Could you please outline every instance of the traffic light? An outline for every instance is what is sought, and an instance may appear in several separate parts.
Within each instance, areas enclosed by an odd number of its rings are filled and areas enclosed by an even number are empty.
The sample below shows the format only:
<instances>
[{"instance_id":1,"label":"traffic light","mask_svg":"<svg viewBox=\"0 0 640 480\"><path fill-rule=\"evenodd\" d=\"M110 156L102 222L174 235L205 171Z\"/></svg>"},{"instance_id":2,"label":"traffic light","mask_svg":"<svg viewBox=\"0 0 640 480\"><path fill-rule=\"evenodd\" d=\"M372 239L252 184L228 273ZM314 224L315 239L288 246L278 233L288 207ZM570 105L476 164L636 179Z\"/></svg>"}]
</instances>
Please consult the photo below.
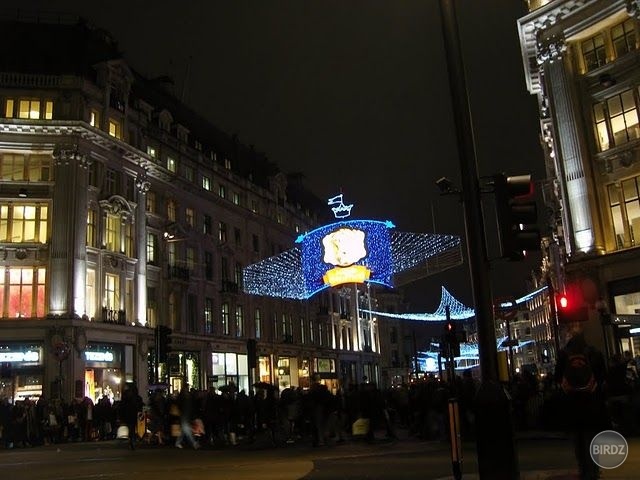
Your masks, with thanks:
<instances>
[{"instance_id":1,"label":"traffic light","mask_svg":"<svg viewBox=\"0 0 640 480\"><path fill-rule=\"evenodd\" d=\"M172 329L168 327L164 326L158 326L157 331L158 343L157 341L158 349L158 362L162 363L167 361L168 353L172 351L172 339L171 335L172 333Z\"/></svg>"},{"instance_id":2,"label":"traffic light","mask_svg":"<svg viewBox=\"0 0 640 480\"><path fill-rule=\"evenodd\" d=\"M493 179L497 219L501 250L501 257L513 260L523 260L526 251L540 250L540 234L537 224L537 209L534 195L533 184L530 174L514 176L507 176L503 174L495 174Z\"/></svg>"},{"instance_id":3,"label":"traffic light","mask_svg":"<svg viewBox=\"0 0 640 480\"><path fill-rule=\"evenodd\" d=\"M460 343L465 343L467 339L466 331L457 329L456 323L451 320L445 322L444 333L442 337L442 343L445 348L445 352L449 352L456 356L460 356Z\"/></svg>"},{"instance_id":4,"label":"traffic light","mask_svg":"<svg viewBox=\"0 0 640 480\"><path fill-rule=\"evenodd\" d=\"M578 322L583 322L588 320L588 310L578 286L570 285L565 288L565 291L557 294L556 297L556 305L557 319L559 324L562 324Z\"/></svg>"}]
</instances>

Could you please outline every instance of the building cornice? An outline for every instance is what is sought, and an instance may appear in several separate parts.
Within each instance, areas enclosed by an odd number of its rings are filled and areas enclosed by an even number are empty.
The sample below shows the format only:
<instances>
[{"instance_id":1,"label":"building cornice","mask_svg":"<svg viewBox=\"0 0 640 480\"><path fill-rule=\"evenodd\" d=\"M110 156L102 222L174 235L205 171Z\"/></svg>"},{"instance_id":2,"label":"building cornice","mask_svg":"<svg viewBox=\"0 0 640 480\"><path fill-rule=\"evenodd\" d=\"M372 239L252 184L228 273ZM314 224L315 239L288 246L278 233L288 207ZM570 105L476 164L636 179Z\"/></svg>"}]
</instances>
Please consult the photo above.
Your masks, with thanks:
<instances>
[{"instance_id":1,"label":"building cornice","mask_svg":"<svg viewBox=\"0 0 640 480\"><path fill-rule=\"evenodd\" d=\"M638 0L559 0L550 3L534 11L517 21L526 83L528 91L532 94L539 94L542 90L542 75L540 64L545 61L552 60L562 53L562 47L566 31L562 28L552 29L554 26L558 25L569 17L577 16L591 6L597 9L598 17L604 17L615 11L626 9L630 15L638 10ZM541 32L552 32L544 37Z\"/></svg>"}]
</instances>

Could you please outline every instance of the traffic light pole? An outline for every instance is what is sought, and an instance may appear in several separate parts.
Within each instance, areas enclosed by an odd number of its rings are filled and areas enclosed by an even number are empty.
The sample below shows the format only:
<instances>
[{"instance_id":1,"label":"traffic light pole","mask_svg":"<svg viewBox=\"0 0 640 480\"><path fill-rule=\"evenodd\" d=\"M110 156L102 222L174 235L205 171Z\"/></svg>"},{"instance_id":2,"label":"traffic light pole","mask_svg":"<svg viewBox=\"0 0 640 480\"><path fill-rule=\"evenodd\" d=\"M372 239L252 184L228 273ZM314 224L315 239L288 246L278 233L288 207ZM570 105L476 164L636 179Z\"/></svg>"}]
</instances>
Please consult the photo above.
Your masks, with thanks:
<instances>
[{"instance_id":1,"label":"traffic light pole","mask_svg":"<svg viewBox=\"0 0 640 480\"><path fill-rule=\"evenodd\" d=\"M519 475L515 445L510 399L499 382L495 328L494 324L488 260L481 201L471 114L461 50L454 0L440 0L443 35L457 138L462 187L461 195L464 208L465 228L468 260L476 315L480 365L482 380L476 399L477 453L480 478L489 480L518 479Z\"/></svg>"}]
</instances>

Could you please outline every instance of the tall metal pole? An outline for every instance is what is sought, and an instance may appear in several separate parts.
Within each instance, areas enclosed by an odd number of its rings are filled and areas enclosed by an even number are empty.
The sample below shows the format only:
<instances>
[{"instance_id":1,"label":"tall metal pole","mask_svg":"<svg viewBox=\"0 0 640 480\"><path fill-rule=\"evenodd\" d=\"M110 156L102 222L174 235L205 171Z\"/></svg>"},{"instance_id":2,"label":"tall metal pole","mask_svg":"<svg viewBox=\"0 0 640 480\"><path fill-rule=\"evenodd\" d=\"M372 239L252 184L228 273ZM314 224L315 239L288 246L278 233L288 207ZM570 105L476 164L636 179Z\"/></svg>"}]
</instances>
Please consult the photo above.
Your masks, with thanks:
<instances>
[{"instance_id":1,"label":"tall metal pole","mask_svg":"<svg viewBox=\"0 0 640 480\"><path fill-rule=\"evenodd\" d=\"M471 114L459 36L454 0L440 0L443 35L456 131L461 176L468 260L476 315L481 375L482 381L476 398L477 442L478 463L480 478L495 480L519 478L514 436L510 399L498 381L498 368L495 327L493 315L489 268L482 210Z\"/></svg>"}]
</instances>

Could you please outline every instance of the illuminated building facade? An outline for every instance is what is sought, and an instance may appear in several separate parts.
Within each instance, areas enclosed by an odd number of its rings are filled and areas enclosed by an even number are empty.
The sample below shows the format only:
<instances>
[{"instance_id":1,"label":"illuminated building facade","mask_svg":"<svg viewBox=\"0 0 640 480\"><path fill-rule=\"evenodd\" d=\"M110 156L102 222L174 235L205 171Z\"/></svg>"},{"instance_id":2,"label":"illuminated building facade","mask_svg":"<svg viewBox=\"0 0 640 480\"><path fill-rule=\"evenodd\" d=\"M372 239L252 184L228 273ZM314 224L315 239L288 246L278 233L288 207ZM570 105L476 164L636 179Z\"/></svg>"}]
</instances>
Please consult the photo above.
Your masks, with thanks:
<instances>
[{"instance_id":1,"label":"illuminated building facade","mask_svg":"<svg viewBox=\"0 0 640 480\"><path fill-rule=\"evenodd\" d=\"M124 382L135 381L144 395L150 383L167 383L171 392L186 384L198 390L233 383L248 390L250 380L306 386L315 372L335 389L339 381L378 380L379 336L375 320L359 313L359 304L373 302L370 292L349 287L332 288L308 301L261 297L243 293L243 267L292 248L296 237L318 225L328 209L302 186L300 178L283 174L266 157L216 129L176 99L165 79L144 79L126 64L111 37L105 32L70 18L56 16L55 23L4 22L1 29L10 38L30 38L2 56L0 72L0 359L2 364L1 395L15 400L29 396L101 398L105 394L117 400ZM172 329L171 351L165 361L156 365L154 327L162 325ZM255 368L250 364L248 339L256 340Z\"/></svg>"},{"instance_id":2,"label":"illuminated building facade","mask_svg":"<svg viewBox=\"0 0 640 480\"><path fill-rule=\"evenodd\" d=\"M640 351L638 339L629 336L630 327L640 324L640 258L638 249L640 234L640 127L637 114L640 108L639 31L640 2L636 0L529 0L529 13L518 22L527 88L538 100L547 176L543 191L545 203L552 215L543 263L544 275L558 292L570 285L579 285L589 309L589 319L584 325L587 338L608 354L622 350Z\"/></svg>"}]
</instances>

